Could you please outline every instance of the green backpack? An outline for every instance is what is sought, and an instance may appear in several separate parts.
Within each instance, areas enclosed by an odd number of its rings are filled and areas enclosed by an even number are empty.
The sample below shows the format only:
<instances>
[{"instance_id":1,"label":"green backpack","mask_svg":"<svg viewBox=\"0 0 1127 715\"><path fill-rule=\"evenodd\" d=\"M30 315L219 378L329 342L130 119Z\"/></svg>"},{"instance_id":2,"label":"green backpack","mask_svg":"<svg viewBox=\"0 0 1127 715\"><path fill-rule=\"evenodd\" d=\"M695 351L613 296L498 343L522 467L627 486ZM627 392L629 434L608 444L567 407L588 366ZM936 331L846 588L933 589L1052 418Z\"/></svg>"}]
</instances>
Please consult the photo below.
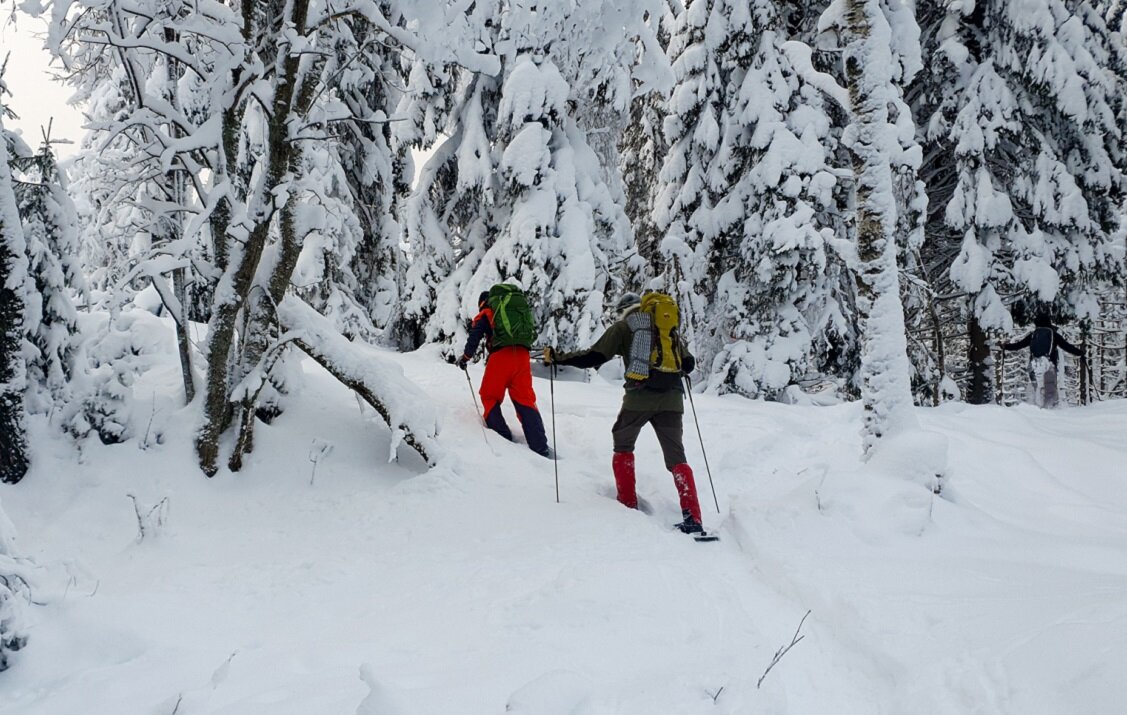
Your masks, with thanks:
<instances>
[{"instance_id":1,"label":"green backpack","mask_svg":"<svg viewBox=\"0 0 1127 715\"><path fill-rule=\"evenodd\" d=\"M519 287L509 284L496 284L489 290L488 306L493 310L493 349L516 345L531 348L536 340L537 334L531 310L525 295Z\"/></svg>"}]
</instances>

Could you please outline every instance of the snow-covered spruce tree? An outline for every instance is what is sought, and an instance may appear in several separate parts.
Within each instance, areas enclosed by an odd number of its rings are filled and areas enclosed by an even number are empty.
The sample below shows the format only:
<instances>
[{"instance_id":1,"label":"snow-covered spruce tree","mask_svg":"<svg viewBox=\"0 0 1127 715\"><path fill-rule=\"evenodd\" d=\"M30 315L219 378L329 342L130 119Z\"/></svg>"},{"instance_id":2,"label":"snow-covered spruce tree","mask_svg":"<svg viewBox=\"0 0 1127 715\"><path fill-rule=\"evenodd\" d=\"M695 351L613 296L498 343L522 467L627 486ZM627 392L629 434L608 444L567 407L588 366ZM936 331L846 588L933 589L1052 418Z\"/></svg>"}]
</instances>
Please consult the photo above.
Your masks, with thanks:
<instances>
[{"instance_id":1,"label":"snow-covered spruce tree","mask_svg":"<svg viewBox=\"0 0 1127 715\"><path fill-rule=\"evenodd\" d=\"M676 13L669 1L661 3L660 12L649 15L646 22L651 28L653 41L646 43L642 37L637 43L638 67L635 71L635 93L630 105L629 119L621 135L619 151L619 165L624 191L624 209L633 230L633 248L637 257L627 265L628 283L637 287L643 285L647 278L663 273L665 266L660 247L662 235L654 221L653 214L654 201L659 189L658 177L668 148L662 129L665 114L665 101L675 79L666 54L672 34Z\"/></svg>"},{"instance_id":2,"label":"snow-covered spruce tree","mask_svg":"<svg viewBox=\"0 0 1127 715\"><path fill-rule=\"evenodd\" d=\"M329 317L343 334L369 342L374 341L380 333L363 298L379 294L378 286L390 284L394 288L394 274L388 275L377 271L365 272L366 282L353 272L361 246L377 247L384 242L380 234L369 234L354 209L355 201L350 182L336 152L331 150L306 154L302 159L301 174L305 188L296 212L297 232L304 236L301 252L292 277L295 292L321 313ZM374 269L382 252L370 257L374 263L362 262L365 268Z\"/></svg>"},{"instance_id":3,"label":"snow-covered spruce tree","mask_svg":"<svg viewBox=\"0 0 1127 715\"><path fill-rule=\"evenodd\" d=\"M455 70L450 82L443 79L444 70L411 73L418 82L441 81L455 90L430 117L447 111L442 140L425 166L403 218L414 265L409 271L403 306L411 322L429 314L424 334L428 340L452 341L462 334L464 316L474 305L477 294L499 280L517 280L531 295L542 338L564 347L586 341L602 324L604 299L615 260L628 243L628 223L604 178L605 172L577 120L576 104L588 100L629 102L629 81L623 95L607 88L625 76L606 63L630 63L634 29L644 16L637 3L529 4L497 0L491 3L474 3L464 10L464 33L477 46L498 53L502 65L496 76ZM431 297L420 277L445 272L447 276ZM444 236L451 249L440 246Z\"/></svg>"},{"instance_id":4,"label":"snow-covered spruce tree","mask_svg":"<svg viewBox=\"0 0 1127 715\"><path fill-rule=\"evenodd\" d=\"M609 199L616 206L627 205L626 182L622 170L626 165L620 154L623 134L630 125L633 100L654 90L667 92L672 84L672 72L662 46L662 24L672 22L671 4L680 0L597 0L576 5L553 21L545 22L529 46L540 44L562 73L570 88L569 112L598 161L601 179L610 192ZM610 276L612 290L619 291L625 284L635 288L643 274L630 240L631 224L620 218L622 225L613 229L613 240L620 243L608 249L612 256L628 253L613 264ZM656 176L656 167L651 164L650 184ZM651 128L661 129L659 119ZM668 25L663 38L668 42Z\"/></svg>"},{"instance_id":5,"label":"snow-covered spruce tree","mask_svg":"<svg viewBox=\"0 0 1127 715\"><path fill-rule=\"evenodd\" d=\"M452 108L456 97L462 96L463 89L454 85L466 76L449 66L435 65L421 58L412 61L405 92L395 113L406 120L392 126L396 147L434 150L416 177L416 189L401 202L400 212L404 237L408 245L409 261L405 271L394 328L394 341L401 349L412 350L429 341L443 340L453 336L432 319L436 310L439 287L444 284L454 265L454 245L459 236L452 232L462 225L466 213L474 210L473 194L481 197L478 184L460 185L458 173L459 163L451 161L463 135L452 119ZM435 148L444 129L453 132Z\"/></svg>"},{"instance_id":6,"label":"snow-covered spruce tree","mask_svg":"<svg viewBox=\"0 0 1127 715\"><path fill-rule=\"evenodd\" d=\"M633 283L639 284L646 275L658 275L664 271L664 263L660 249L661 234L653 220L653 200L658 188L656 178L667 150L661 130L663 119L663 99L658 93L650 91L635 98L631 104L630 121L624 134L620 164L625 196L624 208L633 228L635 250L643 263L633 269L640 276Z\"/></svg>"},{"instance_id":7,"label":"snow-covered spruce tree","mask_svg":"<svg viewBox=\"0 0 1127 715\"><path fill-rule=\"evenodd\" d=\"M781 19L771 3L756 3L745 13L732 12L720 64L727 77L721 118L722 136L714 170L728 187L713 213L714 238L697 249L698 293L710 291L708 316L698 328L698 349L711 368L710 383L720 392L734 391L749 396L775 397L810 368L819 368L814 341L828 342L844 331L838 269L830 269L841 260L826 248L839 225L837 202L840 190L832 165L836 143L826 99L817 88L802 81L783 49ZM805 59L809 55L790 47Z\"/></svg>"},{"instance_id":8,"label":"snow-covered spruce tree","mask_svg":"<svg viewBox=\"0 0 1127 715\"><path fill-rule=\"evenodd\" d=\"M485 253L469 285L483 288L505 279L516 279L533 299L541 341L567 349L589 342L602 326L603 305L610 267L606 250L617 207L607 201L602 207L593 190L600 186L600 168L594 153L586 146L583 135L567 115L568 85L552 60L531 53L518 55L508 68L498 110L498 141L504 148L498 161L501 176L495 222L500 228L499 234ZM609 199L604 186L603 201Z\"/></svg>"},{"instance_id":9,"label":"snow-covered spruce tree","mask_svg":"<svg viewBox=\"0 0 1127 715\"><path fill-rule=\"evenodd\" d=\"M931 272L948 271L954 289L967 295L965 317L968 327L969 401L992 402L989 334L1013 329L1011 308L1024 315L1039 305L1051 305L1061 316L1090 316L1095 308L1095 288L1115 270L1109 243L1122 195L1122 179L1107 148L1118 143L1121 132L1109 101L1116 93L1111 79L1094 54L1100 44L1080 13L1086 3L1045 0L1020 4L995 1L956 5L934 0L918 2L930 72L911 93L925 148L923 175L927 182L931 208L923 257Z\"/></svg>"},{"instance_id":10,"label":"snow-covered spruce tree","mask_svg":"<svg viewBox=\"0 0 1127 715\"><path fill-rule=\"evenodd\" d=\"M1107 27L1113 32L1127 34L1127 0L1097 0L1093 3L1095 8L1103 17L1107 24Z\"/></svg>"},{"instance_id":11,"label":"snow-covered spruce tree","mask_svg":"<svg viewBox=\"0 0 1127 715\"><path fill-rule=\"evenodd\" d=\"M879 0L843 0L831 6L824 17L825 24L837 24L848 43L844 50L843 63L853 115L844 140L852 155L856 198L857 251L859 262L856 278L862 342L862 398L864 409L863 447L868 457L882 441L915 425L897 262L898 201L894 175L902 149L902 127L897 124L907 112L895 79L903 66L893 53L894 41L891 26Z\"/></svg>"},{"instance_id":12,"label":"snow-covered spruce tree","mask_svg":"<svg viewBox=\"0 0 1127 715\"><path fill-rule=\"evenodd\" d=\"M404 150L392 147L393 108L398 99L398 48L377 28L361 16L342 18L320 75L333 92L316 98L311 106L305 142L319 136L322 141L315 150L302 152L300 169L296 172L295 189L299 194L295 218L302 246L291 281L296 293L337 325L343 334L370 342L377 340L388 327L398 292L400 229L394 214L394 199L405 192L404 178L411 166ZM386 2L381 6L391 22L399 22Z\"/></svg>"},{"instance_id":13,"label":"snow-covered spruce tree","mask_svg":"<svg viewBox=\"0 0 1127 715\"><path fill-rule=\"evenodd\" d=\"M696 317L704 314L711 291L697 292L702 286L694 254L706 257L716 234L711 212L728 189L726 178L715 165L721 138L721 117L725 103L726 68L720 66L720 45L728 34L729 18L734 6L725 0L692 0L676 18L668 50L676 80L668 99L662 132L669 147L659 175L659 191L654 203L653 214L657 229L663 233L661 249L666 270L663 282L679 301L686 335L695 337Z\"/></svg>"},{"instance_id":14,"label":"snow-covered spruce tree","mask_svg":"<svg viewBox=\"0 0 1127 715\"><path fill-rule=\"evenodd\" d=\"M336 147L351 196L351 211L357 217L360 233L347 261L340 257L344 271L341 290L351 292L373 326L381 335L391 329L399 296L402 268L401 227L397 219L399 208L410 189L413 168L408 148L394 139L394 125L411 123L394 115L407 77L401 54L404 49L363 17L348 20L349 33L342 32L325 72L330 76L337 75L337 94L347 107L349 118L336 124ZM380 5L388 22L397 25L403 21L396 8L385 2ZM357 335L359 315L349 331Z\"/></svg>"},{"instance_id":15,"label":"snow-covered spruce tree","mask_svg":"<svg viewBox=\"0 0 1127 715\"><path fill-rule=\"evenodd\" d=\"M24 317L31 288L27 267L26 247L14 190L9 150L9 136L3 121L12 115L8 111L5 97L7 89L3 81L4 66L0 64L0 482L18 483L25 475L30 465L29 446L27 440L25 410L26 368L24 353Z\"/></svg>"},{"instance_id":16,"label":"snow-covered spruce tree","mask_svg":"<svg viewBox=\"0 0 1127 715\"><path fill-rule=\"evenodd\" d=\"M832 168L840 133L819 90L799 77L784 51L784 19L774 4L695 0L678 16L669 50L677 80L666 106L665 138L670 144L660 177L660 192L655 208L658 226L664 228L663 260L668 263L690 315L698 355L708 367L712 389L774 397L810 367L825 367L824 351L840 353L841 336L852 333L842 303L851 289L840 280L844 267L836 254L825 249L841 223L837 209L842 195ZM809 47L799 54L809 63Z\"/></svg>"},{"instance_id":17,"label":"snow-covered spruce tree","mask_svg":"<svg viewBox=\"0 0 1127 715\"><path fill-rule=\"evenodd\" d=\"M27 359L28 394L27 409L32 413L48 413L71 402L70 382L75 366L75 354L79 346L77 314L71 295L84 290L84 281L78 259L77 217L62 176L58 169L49 138L45 137L43 147L34 155L14 161L24 179L15 185L27 251L29 277L34 285L26 306L24 325L29 352Z\"/></svg>"},{"instance_id":18,"label":"snow-covered spruce tree","mask_svg":"<svg viewBox=\"0 0 1127 715\"><path fill-rule=\"evenodd\" d=\"M413 53L407 88L395 113L408 121L393 127L397 145L427 152L430 156L419 170L414 189L403 203L402 223L410 263L405 273L394 333L401 348L412 349L426 342L452 342L464 334L464 311L474 307L465 286L497 229L489 224L494 198L494 150L496 108L499 102L501 62L496 49L499 40L501 4L498 0L473 4L441 15L446 25L440 35L453 47L460 45L497 58L497 66L478 72L448 61L449 53Z\"/></svg>"}]
</instances>

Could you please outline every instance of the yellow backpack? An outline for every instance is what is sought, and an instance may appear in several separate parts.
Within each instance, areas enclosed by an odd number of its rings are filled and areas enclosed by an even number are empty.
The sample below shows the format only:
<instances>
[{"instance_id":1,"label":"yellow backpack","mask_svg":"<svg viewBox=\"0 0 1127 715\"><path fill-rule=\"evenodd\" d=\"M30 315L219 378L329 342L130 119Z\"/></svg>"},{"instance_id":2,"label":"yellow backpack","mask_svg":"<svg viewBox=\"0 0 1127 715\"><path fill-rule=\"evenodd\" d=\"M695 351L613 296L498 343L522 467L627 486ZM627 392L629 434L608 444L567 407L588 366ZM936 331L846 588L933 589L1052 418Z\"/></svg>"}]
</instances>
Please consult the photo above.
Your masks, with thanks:
<instances>
[{"instance_id":1,"label":"yellow backpack","mask_svg":"<svg viewBox=\"0 0 1127 715\"><path fill-rule=\"evenodd\" d=\"M674 374L681 373L681 351L678 333L679 321L679 310L675 301L667 293L649 292L642 296L640 306L636 314L627 321L634 333L631 348L632 355L627 367L627 378L639 381L648 379L652 371ZM648 361L643 357L648 351Z\"/></svg>"}]
</instances>

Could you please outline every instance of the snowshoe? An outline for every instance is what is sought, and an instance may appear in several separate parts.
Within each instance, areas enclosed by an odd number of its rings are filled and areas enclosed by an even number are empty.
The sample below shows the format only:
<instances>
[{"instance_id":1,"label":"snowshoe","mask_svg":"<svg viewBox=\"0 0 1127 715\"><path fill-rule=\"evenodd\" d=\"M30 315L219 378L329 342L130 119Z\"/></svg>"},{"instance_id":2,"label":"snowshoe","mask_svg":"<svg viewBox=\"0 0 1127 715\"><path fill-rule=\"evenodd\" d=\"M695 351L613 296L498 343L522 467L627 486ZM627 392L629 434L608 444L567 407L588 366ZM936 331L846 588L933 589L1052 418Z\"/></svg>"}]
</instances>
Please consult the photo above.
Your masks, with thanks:
<instances>
[{"instance_id":1,"label":"snowshoe","mask_svg":"<svg viewBox=\"0 0 1127 715\"><path fill-rule=\"evenodd\" d=\"M683 521L674 525L674 528L686 534L692 536L697 542L705 542L718 541L720 537L710 532L706 532L703 528L702 524L691 517L686 517Z\"/></svg>"}]
</instances>

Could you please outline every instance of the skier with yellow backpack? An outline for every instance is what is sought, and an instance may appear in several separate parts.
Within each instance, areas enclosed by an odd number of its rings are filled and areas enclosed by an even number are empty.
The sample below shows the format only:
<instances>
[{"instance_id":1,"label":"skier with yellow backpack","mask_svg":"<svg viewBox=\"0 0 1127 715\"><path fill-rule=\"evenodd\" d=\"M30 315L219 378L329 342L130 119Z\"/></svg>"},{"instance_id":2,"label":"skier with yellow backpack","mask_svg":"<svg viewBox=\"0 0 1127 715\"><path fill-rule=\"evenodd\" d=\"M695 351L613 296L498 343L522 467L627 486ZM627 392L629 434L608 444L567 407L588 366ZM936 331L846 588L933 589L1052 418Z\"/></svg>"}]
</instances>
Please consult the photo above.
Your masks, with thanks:
<instances>
[{"instance_id":1,"label":"skier with yellow backpack","mask_svg":"<svg viewBox=\"0 0 1127 715\"><path fill-rule=\"evenodd\" d=\"M696 536L703 535L702 517L693 472L687 463L683 442L683 376L693 371L695 360L678 334L679 316L677 305L669 295L648 291L643 297L633 293L625 293L616 304L618 319L589 349L559 354L552 348L544 348L543 361L545 365L563 365L584 368L595 368L620 355L626 364L624 397L621 410L612 428L613 448L612 468L616 484L618 501L629 508L638 508L635 480L634 446L641 430L647 423L653 427L662 450L666 466L672 473L679 497L683 520L677 526L682 532Z\"/></svg>"}]
</instances>

